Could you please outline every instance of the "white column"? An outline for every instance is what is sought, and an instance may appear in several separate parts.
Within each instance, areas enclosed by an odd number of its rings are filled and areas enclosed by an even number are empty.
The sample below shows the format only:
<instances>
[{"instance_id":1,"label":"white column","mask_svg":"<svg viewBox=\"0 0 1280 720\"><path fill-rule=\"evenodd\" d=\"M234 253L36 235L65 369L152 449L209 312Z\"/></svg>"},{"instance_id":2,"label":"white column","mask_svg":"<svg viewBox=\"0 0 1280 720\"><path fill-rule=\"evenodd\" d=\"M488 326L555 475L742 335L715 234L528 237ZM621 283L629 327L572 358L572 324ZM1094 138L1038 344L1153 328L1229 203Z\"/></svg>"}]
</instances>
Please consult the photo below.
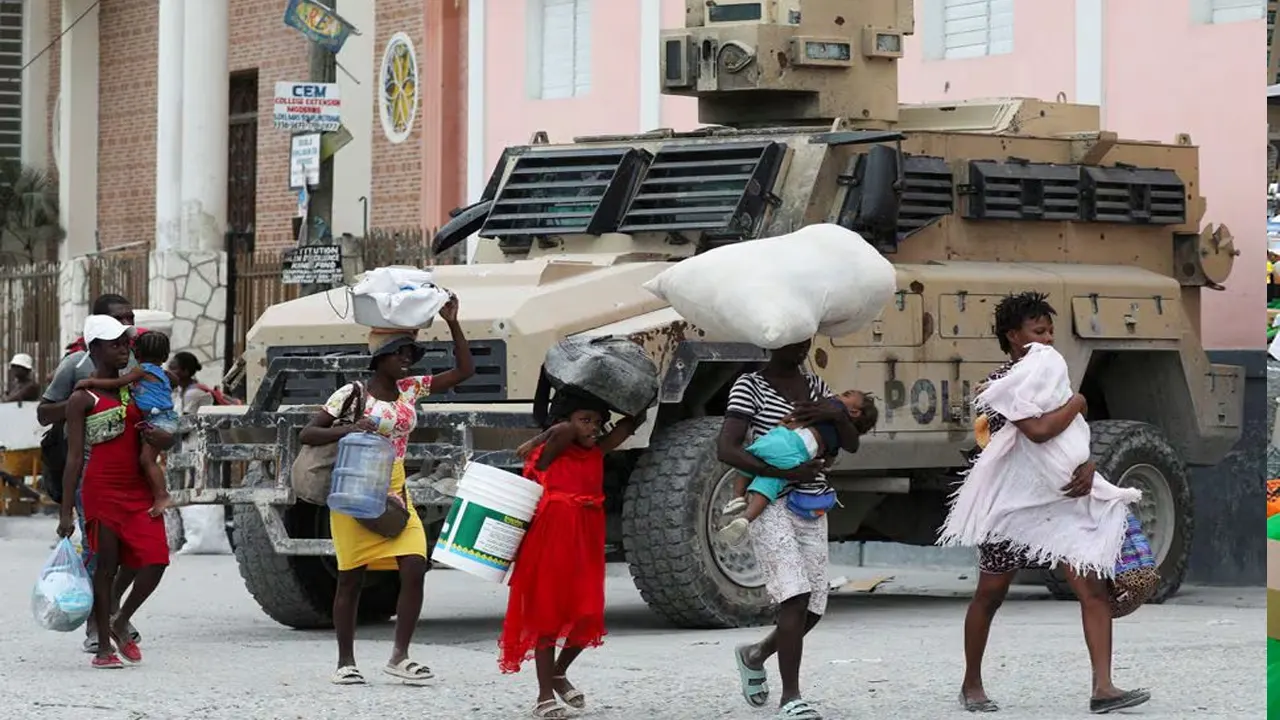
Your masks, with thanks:
<instances>
[{"instance_id":1,"label":"white column","mask_svg":"<svg viewBox=\"0 0 1280 720\"><path fill-rule=\"evenodd\" d=\"M220 251L224 246L227 201L229 122L228 0L202 0L184 3L183 36L181 131L181 246L186 251Z\"/></svg>"},{"instance_id":2,"label":"white column","mask_svg":"<svg viewBox=\"0 0 1280 720\"><path fill-rule=\"evenodd\" d=\"M381 128L375 119L376 102L374 92L379 80L376 68L374 42L376 23L376 2L344 2L338 10L354 27L366 29L361 35L350 35L336 59L347 71L337 73L341 104L342 123L354 138L334 156L332 226L335 235L350 233L358 237L363 233L365 204L360 201L361 196L370 201L372 193L372 147L375 130L381 138ZM382 49L378 48L376 54L380 62ZM353 81L346 72L359 79Z\"/></svg>"},{"instance_id":3,"label":"white column","mask_svg":"<svg viewBox=\"0 0 1280 720\"><path fill-rule=\"evenodd\" d=\"M486 50L486 0L472 0L468 5L467 70L467 203L479 201L489 174L485 137L487 131L485 66ZM474 261L478 238L473 236L467 240L468 263Z\"/></svg>"},{"instance_id":4,"label":"white column","mask_svg":"<svg viewBox=\"0 0 1280 720\"><path fill-rule=\"evenodd\" d=\"M643 133L658 129L661 124L661 80L660 57L662 0L640 0L639 6L640 50L639 117L639 132Z\"/></svg>"},{"instance_id":5,"label":"white column","mask_svg":"<svg viewBox=\"0 0 1280 720\"><path fill-rule=\"evenodd\" d=\"M182 140L184 9L184 0L159 0L159 17L157 63L157 120L156 143L156 237L155 250L160 253L182 247Z\"/></svg>"},{"instance_id":6,"label":"white column","mask_svg":"<svg viewBox=\"0 0 1280 720\"><path fill-rule=\"evenodd\" d=\"M1106 129L1105 118L1105 0L1076 0L1075 9L1076 34L1075 39L1075 96L1071 102L1099 106L1102 119L1102 128Z\"/></svg>"},{"instance_id":7,"label":"white column","mask_svg":"<svg viewBox=\"0 0 1280 720\"><path fill-rule=\"evenodd\" d=\"M48 99L51 52L46 52L35 62L30 61L45 48L52 36L49 26L49 0L25 0L22 9L22 47L23 65L30 63L23 74L21 82L21 160L24 165L47 170L50 164L49 147Z\"/></svg>"},{"instance_id":8,"label":"white column","mask_svg":"<svg viewBox=\"0 0 1280 720\"><path fill-rule=\"evenodd\" d=\"M75 27L62 37L60 70L59 205L60 222L67 235L60 249L60 258L66 259L94 252L96 248L98 158L99 62L99 10L94 6L94 0L62 0L61 25L63 32L80 16L88 11Z\"/></svg>"}]
</instances>

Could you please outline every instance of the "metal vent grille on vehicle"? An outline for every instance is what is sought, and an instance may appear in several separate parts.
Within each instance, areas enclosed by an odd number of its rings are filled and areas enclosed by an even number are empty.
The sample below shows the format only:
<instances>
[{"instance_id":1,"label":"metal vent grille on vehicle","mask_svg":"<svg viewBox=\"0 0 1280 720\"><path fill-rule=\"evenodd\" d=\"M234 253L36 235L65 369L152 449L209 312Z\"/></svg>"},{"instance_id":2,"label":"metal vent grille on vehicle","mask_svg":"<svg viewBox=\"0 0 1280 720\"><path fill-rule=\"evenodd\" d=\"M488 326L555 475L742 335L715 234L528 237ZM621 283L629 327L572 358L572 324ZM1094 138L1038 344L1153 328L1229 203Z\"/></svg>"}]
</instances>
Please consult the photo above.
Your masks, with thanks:
<instances>
[{"instance_id":1,"label":"metal vent grille on vehicle","mask_svg":"<svg viewBox=\"0 0 1280 720\"><path fill-rule=\"evenodd\" d=\"M944 158L931 156L906 156L903 165L904 184L899 210L898 231L900 240L940 218L952 214L954 206L952 170Z\"/></svg>"},{"instance_id":2,"label":"metal vent grille on vehicle","mask_svg":"<svg viewBox=\"0 0 1280 720\"><path fill-rule=\"evenodd\" d=\"M567 150L531 150L517 158L505 182L498 191L491 210L479 234L484 237L506 238L577 234L598 235L616 230L626 203L641 171L652 157L647 151L633 148L576 148Z\"/></svg>"},{"instance_id":3,"label":"metal vent grille on vehicle","mask_svg":"<svg viewBox=\"0 0 1280 720\"><path fill-rule=\"evenodd\" d=\"M689 232L697 234L696 240L706 245L754 238L758 232L786 151L786 144L770 142L714 144L673 143L662 146L655 155L624 217L620 231L628 233L655 232Z\"/></svg>"},{"instance_id":4,"label":"metal vent grille on vehicle","mask_svg":"<svg viewBox=\"0 0 1280 720\"><path fill-rule=\"evenodd\" d=\"M969 166L969 189L967 206L964 216L971 219L1077 221L1081 219L1080 166L1014 161L970 161Z\"/></svg>"},{"instance_id":5,"label":"metal vent grille on vehicle","mask_svg":"<svg viewBox=\"0 0 1280 720\"><path fill-rule=\"evenodd\" d=\"M368 355L367 345L359 344L304 347L267 348L268 367L278 358L286 359L290 368L302 371L289 376L281 389L280 405L316 405L325 403L332 393L349 382L368 379L371 374L367 369L354 374L337 370L330 358ZM429 395L423 402L480 402L503 401L507 400L507 350L505 341L499 339L469 340L476 371L475 375L447 392ZM410 370L414 374L437 374L454 367L453 346L450 341L424 341L419 343L426 351L425 357Z\"/></svg>"},{"instance_id":6,"label":"metal vent grille on vehicle","mask_svg":"<svg viewBox=\"0 0 1280 720\"><path fill-rule=\"evenodd\" d=\"M1183 224L1186 216L1186 198L1185 185L1174 171L1162 169L1143 169L1119 166L1115 167L1082 167L1080 180L1083 198L1083 216L1086 221L1132 224Z\"/></svg>"}]
</instances>

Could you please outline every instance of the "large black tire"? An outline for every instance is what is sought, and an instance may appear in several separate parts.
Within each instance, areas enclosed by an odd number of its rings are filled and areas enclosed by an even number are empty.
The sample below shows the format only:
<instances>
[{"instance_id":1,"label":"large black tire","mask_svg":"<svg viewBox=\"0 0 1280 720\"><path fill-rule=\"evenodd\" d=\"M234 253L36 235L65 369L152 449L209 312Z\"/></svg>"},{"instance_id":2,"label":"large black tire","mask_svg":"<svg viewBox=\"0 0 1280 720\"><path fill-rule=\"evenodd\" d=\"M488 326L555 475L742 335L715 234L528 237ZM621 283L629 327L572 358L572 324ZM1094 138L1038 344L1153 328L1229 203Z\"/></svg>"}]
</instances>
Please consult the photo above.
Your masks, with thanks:
<instances>
[{"instance_id":1,"label":"large black tire","mask_svg":"<svg viewBox=\"0 0 1280 720\"><path fill-rule=\"evenodd\" d=\"M332 606L337 577L324 566L322 557L279 555L273 548L258 510L254 505L236 505L234 511L235 554L241 575L249 592L269 617L283 625L297 629L315 629L332 627ZM286 524L293 534L298 527L315 525L315 514L324 509L300 503L286 511Z\"/></svg>"},{"instance_id":2,"label":"large black tire","mask_svg":"<svg viewBox=\"0 0 1280 720\"><path fill-rule=\"evenodd\" d=\"M235 505L233 517L233 545L241 575L250 593L269 617L286 626L298 629L332 628L332 606L337 577L336 562L330 557L280 555L273 550L257 507L250 505ZM360 623L380 623L394 617L400 584L397 572L369 572L361 592L357 618ZM292 537L304 538L327 537L327 508L299 503L286 511L285 523Z\"/></svg>"},{"instance_id":3,"label":"large black tire","mask_svg":"<svg viewBox=\"0 0 1280 720\"><path fill-rule=\"evenodd\" d=\"M1176 594L1186 576L1194 529L1194 506L1186 465L1159 429L1147 423L1123 420L1103 420L1091 423L1092 453L1099 472L1109 480L1125 486L1138 486L1145 492L1142 502L1134 508L1157 553L1161 583L1150 603L1161 603ZM1045 584L1056 599L1075 600L1062 569L1045 572ZM1155 520L1161 516L1172 519L1171 525Z\"/></svg>"},{"instance_id":4,"label":"large black tire","mask_svg":"<svg viewBox=\"0 0 1280 720\"><path fill-rule=\"evenodd\" d=\"M723 420L717 417L686 420L656 433L630 477L625 491L622 515L623 544L634 582L650 609L677 626L689 628L725 628L758 625L772 620L772 606L763 586L745 587L726 576L713 556L710 521L714 490L731 469L716 460L716 440ZM742 552L751 564L755 562L748 545Z\"/></svg>"}]
</instances>

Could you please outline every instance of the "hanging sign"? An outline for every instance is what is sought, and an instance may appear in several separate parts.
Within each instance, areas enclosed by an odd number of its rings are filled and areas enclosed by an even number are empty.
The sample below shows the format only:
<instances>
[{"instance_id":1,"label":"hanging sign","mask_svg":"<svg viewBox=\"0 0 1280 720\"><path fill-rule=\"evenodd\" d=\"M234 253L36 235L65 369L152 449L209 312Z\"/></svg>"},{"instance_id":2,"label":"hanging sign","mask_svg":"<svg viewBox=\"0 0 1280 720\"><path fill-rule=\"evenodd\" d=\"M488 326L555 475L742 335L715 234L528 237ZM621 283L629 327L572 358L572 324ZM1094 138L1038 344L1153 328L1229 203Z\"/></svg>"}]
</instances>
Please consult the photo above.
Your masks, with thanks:
<instances>
[{"instance_id":1,"label":"hanging sign","mask_svg":"<svg viewBox=\"0 0 1280 720\"><path fill-rule=\"evenodd\" d=\"M335 54L339 52L350 35L359 34L349 23L327 6L313 0L289 0L284 15L284 24L297 30L312 42Z\"/></svg>"},{"instance_id":2,"label":"hanging sign","mask_svg":"<svg viewBox=\"0 0 1280 720\"><path fill-rule=\"evenodd\" d=\"M319 185L320 179L320 163L321 137L319 133L307 133L293 136L291 140L290 165L290 188L302 188Z\"/></svg>"},{"instance_id":3,"label":"hanging sign","mask_svg":"<svg viewBox=\"0 0 1280 720\"><path fill-rule=\"evenodd\" d=\"M341 124L339 85L335 83L303 83L277 82L275 86L273 124L278 129L293 131L329 132L338 130Z\"/></svg>"},{"instance_id":4,"label":"hanging sign","mask_svg":"<svg viewBox=\"0 0 1280 720\"><path fill-rule=\"evenodd\" d=\"M341 248L336 245L311 245L287 250L283 253L281 284L327 284L343 282L343 275L341 263Z\"/></svg>"}]
</instances>

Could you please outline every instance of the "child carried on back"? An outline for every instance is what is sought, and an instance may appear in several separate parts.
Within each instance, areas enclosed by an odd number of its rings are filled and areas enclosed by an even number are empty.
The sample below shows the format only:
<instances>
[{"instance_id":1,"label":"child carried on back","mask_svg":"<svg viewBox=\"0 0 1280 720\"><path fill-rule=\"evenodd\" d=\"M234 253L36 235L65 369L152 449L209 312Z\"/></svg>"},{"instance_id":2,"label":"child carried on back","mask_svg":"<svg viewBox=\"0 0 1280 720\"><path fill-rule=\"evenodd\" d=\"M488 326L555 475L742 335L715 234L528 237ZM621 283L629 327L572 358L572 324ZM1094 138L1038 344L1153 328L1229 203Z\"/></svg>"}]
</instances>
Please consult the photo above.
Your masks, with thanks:
<instances>
[{"instance_id":1,"label":"child carried on back","mask_svg":"<svg viewBox=\"0 0 1280 720\"><path fill-rule=\"evenodd\" d=\"M804 425L788 414L781 424L752 442L746 449L754 457L778 469L790 470L817 459L833 460L840 451L839 435L834 422L828 421ZM746 514L731 521L716 534L719 538L731 544L739 544L745 537L750 523L758 517L770 503L782 497L786 490L787 481L777 478L757 476L748 484L746 474L735 479L735 497L721 511L727 516ZM872 398L857 390L847 390L837 395L826 398L822 401L842 405L860 434L871 432L878 420L878 410Z\"/></svg>"},{"instance_id":2,"label":"child carried on back","mask_svg":"<svg viewBox=\"0 0 1280 720\"><path fill-rule=\"evenodd\" d=\"M172 434L178 430L178 419L172 395L173 380L163 366L168 360L170 349L169 338L161 332L151 331L138 336L134 344L134 354L139 364L116 379L89 378L78 382L75 389L108 391L132 387L132 400L144 416L144 423L156 429ZM155 502L149 513L157 517L172 504L159 461L159 450L149 443L142 443L141 466L145 478L152 491Z\"/></svg>"}]
</instances>

